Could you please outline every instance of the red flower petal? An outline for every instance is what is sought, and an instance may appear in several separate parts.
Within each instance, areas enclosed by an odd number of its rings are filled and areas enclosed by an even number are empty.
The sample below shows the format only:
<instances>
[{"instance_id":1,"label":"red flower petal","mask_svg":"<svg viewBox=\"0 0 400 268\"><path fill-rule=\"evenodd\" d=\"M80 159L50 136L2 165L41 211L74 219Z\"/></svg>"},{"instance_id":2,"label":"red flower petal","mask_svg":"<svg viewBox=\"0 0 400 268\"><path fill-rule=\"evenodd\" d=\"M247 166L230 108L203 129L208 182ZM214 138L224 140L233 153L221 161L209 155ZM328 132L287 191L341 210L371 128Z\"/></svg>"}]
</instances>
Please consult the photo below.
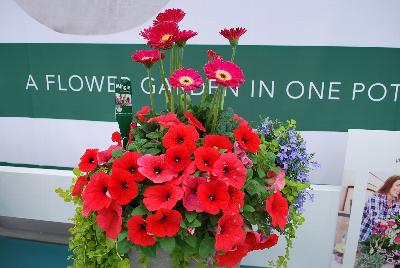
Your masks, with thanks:
<instances>
[{"instance_id":1,"label":"red flower petal","mask_svg":"<svg viewBox=\"0 0 400 268\"><path fill-rule=\"evenodd\" d=\"M148 123L157 122L160 126L168 128L174 126L181 124L183 123L178 119L176 114L172 113L168 113L168 114L155 117L148 120Z\"/></svg>"},{"instance_id":2,"label":"red flower petal","mask_svg":"<svg viewBox=\"0 0 400 268\"><path fill-rule=\"evenodd\" d=\"M187 119L190 124L194 126L198 129L204 132L206 131L206 130L200 121L197 120L192 113L188 112L184 113L185 118Z\"/></svg>"},{"instance_id":3,"label":"red flower petal","mask_svg":"<svg viewBox=\"0 0 400 268\"><path fill-rule=\"evenodd\" d=\"M243 186L246 178L247 171L243 164L237 157L234 153L223 153L219 158L214 164L212 172L218 179L240 190Z\"/></svg>"},{"instance_id":4,"label":"red flower petal","mask_svg":"<svg viewBox=\"0 0 400 268\"><path fill-rule=\"evenodd\" d=\"M215 247L216 251L221 251L226 252L232 250L235 246L240 244L245 241L246 235L243 229L243 220L240 214L228 215L224 214L218 221L218 226L216 236L216 240Z\"/></svg>"},{"instance_id":5,"label":"red flower petal","mask_svg":"<svg viewBox=\"0 0 400 268\"><path fill-rule=\"evenodd\" d=\"M86 172L90 172L96 169L96 168L98 164L98 159L97 154L99 150L97 149L86 149L86 150L83 156L80 158L81 160L78 166L81 171Z\"/></svg>"},{"instance_id":6,"label":"red flower petal","mask_svg":"<svg viewBox=\"0 0 400 268\"><path fill-rule=\"evenodd\" d=\"M150 112L150 107L148 106L143 106L136 114L137 119L141 121L147 120L145 116Z\"/></svg>"},{"instance_id":7,"label":"red flower petal","mask_svg":"<svg viewBox=\"0 0 400 268\"><path fill-rule=\"evenodd\" d=\"M144 219L140 216L133 216L128 220L127 224L128 232L128 240L132 242L134 244L142 246L150 246L155 244L156 242L153 235L148 234L147 230L146 229L146 223Z\"/></svg>"},{"instance_id":8,"label":"red flower petal","mask_svg":"<svg viewBox=\"0 0 400 268\"><path fill-rule=\"evenodd\" d=\"M144 197L143 202L147 209L151 211L159 210L161 208L171 209L175 206L178 201L182 199L183 195L183 190L178 186L171 184L166 184L162 185L151 186L146 189L143 194Z\"/></svg>"},{"instance_id":9,"label":"red flower petal","mask_svg":"<svg viewBox=\"0 0 400 268\"><path fill-rule=\"evenodd\" d=\"M178 211L161 208L154 214L148 216L146 221L147 223L147 232L153 234L158 237L166 237L164 236L170 237L174 236L180 229L180 223L182 220L182 216Z\"/></svg>"},{"instance_id":10,"label":"red flower petal","mask_svg":"<svg viewBox=\"0 0 400 268\"><path fill-rule=\"evenodd\" d=\"M108 196L108 187L110 176L101 171L92 176L90 181L86 187L82 195L84 202L84 206L87 212L94 211L98 211L104 208L107 208L112 203L112 199Z\"/></svg>"},{"instance_id":11,"label":"red flower petal","mask_svg":"<svg viewBox=\"0 0 400 268\"><path fill-rule=\"evenodd\" d=\"M122 227L122 207L114 203L113 203L107 208L103 208L105 209L100 210L96 218L97 223L101 229L103 229L108 237L115 240L117 239Z\"/></svg>"},{"instance_id":12,"label":"red flower petal","mask_svg":"<svg viewBox=\"0 0 400 268\"><path fill-rule=\"evenodd\" d=\"M193 126L181 125L177 125L172 127L171 127L163 138L162 143L165 148L169 148L178 145L183 145L188 147L189 149L194 150L196 147L196 142L199 138L199 134Z\"/></svg>"},{"instance_id":13,"label":"red flower petal","mask_svg":"<svg viewBox=\"0 0 400 268\"><path fill-rule=\"evenodd\" d=\"M113 164L112 169L113 174L116 173L123 177L138 181L143 181L145 177L139 172L139 166L137 162L140 157L141 157L140 153L136 152L126 152L123 156L115 160Z\"/></svg>"},{"instance_id":14,"label":"red flower petal","mask_svg":"<svg viewBox=\"0 0 400 268\"><path fill-rule=\"evenodd\" d=\"M200 73L193 69L182 68L177 70L169 77L169 81L172 87L177 88L183 88L185 92L189 92L192 91L197 88L201 87L203 83L203 79L201 77Z\"/></svg>"},{"instance_id":15,"label":"red flower petal","mask_svg":"<svg viewBox=\"0 0 400 268\"><path fill-rule=\"evenodd\" d=\"M200 147L196 149L194 153L195 157L195 161L196 165L199 170L204 171L210 172L211 171L213 167L215 162L219 159L220 155L220 153L216 150L210 147Z\"/></svg>"},{"instance_id":16,"label":"red flower petal","mask_svg":"<svg viewBox=\"0 0 400 268\"><path fill-rule=\"evenodd\" d=\"M225 209L228 204L229 200L229 195L227 191L227 186L224 182L216 181L212 181L212 182L200 184L197 189L197 196L201 204L204 211L210 214L214 215L218 214L221 209Z\"/></svg>"},{"instance_id":17,"label":"red flower petal","mask_svg":"<svg viewBox=\"0 0 400 268\"><path fill-rule=\"evenodd\" d=\"M184 170L187 166L191 164L191 151L185 146L179 145L168 148L166 151L165 158L165 160L166 164L171 168L177 172Z\"/></svg>"},{"instance_id":18,"label":"red flower petal","mask_svg":"<svg viewBox=\"0 0 400 268\"><path fill-rule=\"evenodd\" d=\"M260 139L257 133L253 132L253 130L250 126L242 124L240 125L239 125L237 129L234 130L234 134L235 138L240 145L241 147L247 151L254 153L258 152L260 144Z\"/></svg>"},{"instance_id":19,"label":"red flower petal","mask_svg":"<svg viewBox=\"0 0 400 268\"><path fill-rule=\"evenodd\" d=\"M230 150L233 148L233 144L232 143L227 136L221 135L206 135L204 139L204 145L202 146L208 147L212 147L212 148L216 147L218 149L225 149L229 151Z\"/></svg>"},{"instance_id":20,"label":"red flower petal","mask_svg":"<svg viewBox=\"0 0 400 268\"><path fill-rule=\"evenodd\" d=\"M205 64L204 71L208 79L215 79L215 83L221 85L225 87L228 86L234 88L238 87L244 83L244 75L240 67L234 63L229 61L215 60L216 61L211 61Z\"/></svg>"},{"instance_id":21,"label":"red flower petal","mask_svg":"<svg viewBox=\"0 0 400 268\"><path fill-rule=\"evenodd\" d=\"M111 179L109 183L109 191L111 196L113 200L115 200L117 204L121 205L125 205L127 204L138 195L138 187L134 180L131 178L121 175L121 173L115 172L114 174L113 172Z\"/></svg>"},{"instance_id":22,"label":"red flower petal","mask_svg":"<svg viewBox=\"0 0 400 268\"><path fill-rule=\"evenodd\" d=\"M88 184L88 180L86 176L80 176L77 180L71 193L72 196L78 196L80 197L83 191L83 188Z\"/></svg>"},{"instance_id":23,"label":"red flower petal","mask_svg":"<svg viewBox=\"0 0 400 268\"><path fill-rule=\"evenodd\" d=\"M277 192L267 198L266 203L266 210L271 217L272 219L272 226L275 227L279 226L280 229L283 230L287 222L288 208L288 203L287 199L283 196L281 192Z\"/></svg>"}]
</instances>

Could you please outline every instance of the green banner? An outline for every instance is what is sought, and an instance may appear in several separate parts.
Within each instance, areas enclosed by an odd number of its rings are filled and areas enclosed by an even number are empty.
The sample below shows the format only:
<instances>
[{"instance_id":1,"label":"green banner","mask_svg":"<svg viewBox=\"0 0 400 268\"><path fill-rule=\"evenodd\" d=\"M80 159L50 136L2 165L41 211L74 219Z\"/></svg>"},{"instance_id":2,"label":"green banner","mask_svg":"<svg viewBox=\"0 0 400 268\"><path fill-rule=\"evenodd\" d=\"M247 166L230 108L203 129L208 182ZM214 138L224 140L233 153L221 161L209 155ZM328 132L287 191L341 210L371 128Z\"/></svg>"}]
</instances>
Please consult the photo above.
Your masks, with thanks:
<instances>
[{"instance_id":1,"label":"green banner","mask_svg":"<svg viewBox=\"0 0 400 268\"><path fill-rule=\"evenodd\" d=\"M295 118L301 130L332 131L345 131L350 128L400 130L400 49L391 48L323 47L271 46L240 46L235 60L245 72L246 82L238 91L228 90L226 103L242 116L251 120L258 120L259 115L269 116L281 119ZM133 93L132 103L134 111L149 103L147 77L143 66L130 60L131 53L138 49L145 49L144 45L92 44L0 44L0 117L19 117L75 119L102 121L115 121L115 108L114 97L116 80L122 78L131 78ZM231 51L229 46L204 45L193 45L185 48L184 66L194 68L201 71L207 60L206 49L212 49L229 60ZM162 84L159 77L159 68L157 63L153 68L156 103L160 112L164 107L163 102L164 94ZM169 71L168 56L164 67ZM193 100L198 100L199 96L192 95Z\"/></svg>"}]
</instances>

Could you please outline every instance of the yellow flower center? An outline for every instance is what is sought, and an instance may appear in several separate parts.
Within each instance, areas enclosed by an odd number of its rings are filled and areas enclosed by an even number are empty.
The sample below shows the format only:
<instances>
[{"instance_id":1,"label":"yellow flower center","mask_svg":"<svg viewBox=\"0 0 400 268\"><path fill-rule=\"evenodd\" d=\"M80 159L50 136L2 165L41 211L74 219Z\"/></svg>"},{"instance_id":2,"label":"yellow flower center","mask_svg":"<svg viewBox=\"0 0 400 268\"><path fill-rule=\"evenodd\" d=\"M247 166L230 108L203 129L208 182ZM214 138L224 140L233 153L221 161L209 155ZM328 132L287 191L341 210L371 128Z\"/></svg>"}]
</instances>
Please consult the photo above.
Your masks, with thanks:
<instances>
[{"instance_id":1,"label":"yellow flower center","mask_svg":"<svg viewBox=\"0 0 400 268\"><path fill-rule=\"evenodd\" d=\"M221 80L226 81L228 81L232 79L232 77L229 72L228 72L224 70L217 70L216 73L216 77Z\"/></svg>"},{"instance_id":2,"label":"yellow flower center","mask_svg":"<svg viewBox=\"0 0 400 268\"><path fill-rule=\"evenodd\" d=\"M169 34L166 34L162 36L161 40L162 42L166 42L170 40L169 39L173 36Z\"/></svg>"},{"instance_id":3,"label":"yellow flower center","mask_svg":"<svg viewBox=\"0 0 400 268\"><path fill-rule=\"evenodd\" d=\"M194 83L192 82L194 82L192 78L188 76L182 76L179 80L180 84L188 86L186 85L190 85Z\"/></svg>"}]
</instances>

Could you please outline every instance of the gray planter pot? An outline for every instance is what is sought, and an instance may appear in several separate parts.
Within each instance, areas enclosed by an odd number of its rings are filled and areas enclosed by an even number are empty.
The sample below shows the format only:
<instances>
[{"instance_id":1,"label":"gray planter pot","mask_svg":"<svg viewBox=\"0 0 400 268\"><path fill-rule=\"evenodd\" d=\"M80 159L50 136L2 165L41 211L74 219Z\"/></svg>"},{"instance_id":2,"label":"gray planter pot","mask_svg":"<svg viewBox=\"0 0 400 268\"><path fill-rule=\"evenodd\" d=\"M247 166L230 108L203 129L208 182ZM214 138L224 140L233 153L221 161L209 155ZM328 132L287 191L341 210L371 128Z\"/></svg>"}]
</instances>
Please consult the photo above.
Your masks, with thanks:
<instances>
[{"instance_id":1,"label":"gray planter pot","mask_svg":"<svg viewBox=\"0 0 400 268\"><path fill-rule=\"evenodd\" d=\"M157 254L155 258L151 260L150 265L151 268L170 268L173 266L171 265L172 261L171 258L168 253L167 253L159 248L158 247L156 255ZM136 261L140 258L140 254L138 254L136 250L132 250L129 254L131 268L141 268L143 267ZM193 262L190 263L190 268L197 268L198 266Z\"/></svg>"}]
</instances>

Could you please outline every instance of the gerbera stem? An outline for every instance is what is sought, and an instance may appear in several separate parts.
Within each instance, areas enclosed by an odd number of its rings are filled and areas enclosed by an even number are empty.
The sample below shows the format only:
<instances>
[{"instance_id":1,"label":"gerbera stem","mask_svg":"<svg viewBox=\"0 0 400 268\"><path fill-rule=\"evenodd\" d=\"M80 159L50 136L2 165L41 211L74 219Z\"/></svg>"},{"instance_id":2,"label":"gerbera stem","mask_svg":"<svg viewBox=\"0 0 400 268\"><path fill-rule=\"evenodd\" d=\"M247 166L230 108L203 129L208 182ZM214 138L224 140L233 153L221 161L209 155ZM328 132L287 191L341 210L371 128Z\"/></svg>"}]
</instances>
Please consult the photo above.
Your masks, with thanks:
<instances>
[{"instance_id":1,"label":"gerbera stem","mask_svg":"<svg viewBox=\"0 0 400 268\"><path fill-rule=\"evenodd\" d=\"M231 60L233 63L236 54L236 50L237 46L235 44L233 47L232 45L232 51Z\"/></svg>"},{"instance_id":2,"label":"gerbera stem","mask_svg":"<svg viewBox=\"0 0 400 268\"><path fill-rule=\"evenodd\" d=\"M221 112L224 108L224 100L226 93L226 88L225 86L222 90L221 102L220 107Z\"/></svg>"},{"instance_id":3,"label":"gerbera stem","mask_svg":"<svg viewBox=\"0 0 400 268\"><path fill-rule=\"evenodd\" d=\"M166 102L167 108L168 111L168 103L170 105L170 109L169 110L172 112L174 112L174 98L170 91L166 82L165 72L164 69L164 65L163 61L161 57L161 52L159 49L160 67L160 74L162 81L163 86L165 91L166 98L167 104Z\"/></svg>"},{"instance_id":4,"label":"gerbera stem","mask_svg":"<svg viewBox=\"0 0 400 268\"><path fill-rule=\"evenodd\" d=\"M184 96L184 112L188 111L187 110L187 94L185 91Z\"/></svg>"},{"instance_id":5,"label":"gerbera stem","mask_svg":"<svg viewBox=\"0 0 400 268\"><path fill-rule=\"evenodd\" d=\"M154 117L155 113L155 104L153 92L153 89L151 75L151 68L145 68L147 69L149 84L150 101L151 103L151 113Z\"/></svg>"},{"instance_id":6,"label":"gerbera stem","mask_svg":"<svg viewBox=\"0 0 400 268\"><path fill-rule=\"evenodd\" d=\"M182 68L183 64L183 59L184 51L184 47L181 47L180 50L180 60L179 67Z\"/></svg>"},{"instance_id":7,"label":"gerbera stem","mask_svg":"<svg viewBox=\"0 0 400 268\"><path fill-rule=\"evenodd\" d=\"M200 111L203 107L204 108L205 103L207 95L208 95L209 80L206 80L203 93L202 92L202 96L200 102Z\"/></svg>"}]
</instances>

